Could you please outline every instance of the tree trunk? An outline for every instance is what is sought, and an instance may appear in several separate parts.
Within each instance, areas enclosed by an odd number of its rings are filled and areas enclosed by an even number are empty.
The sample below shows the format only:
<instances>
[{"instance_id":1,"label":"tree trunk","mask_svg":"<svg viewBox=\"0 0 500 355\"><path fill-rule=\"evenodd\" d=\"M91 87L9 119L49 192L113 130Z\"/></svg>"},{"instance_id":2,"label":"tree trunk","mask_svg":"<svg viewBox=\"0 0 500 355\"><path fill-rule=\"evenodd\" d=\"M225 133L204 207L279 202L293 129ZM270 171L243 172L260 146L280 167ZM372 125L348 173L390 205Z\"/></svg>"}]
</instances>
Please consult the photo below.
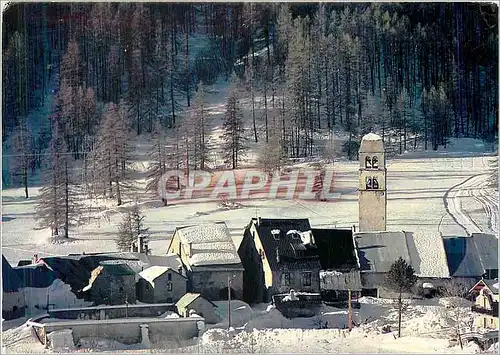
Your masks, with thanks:
<instances>
[{"instance_id":1,"label":"tree trunk","mask_svg":"<svg viewBox=\"0 0 500 355\"><path fill-rule=\"evenodd\" d=\"M65 220L65 224L64 237L67 238L69 237L69 189L68 168L68 164L66 160L65 162L65 216L64 214Z\"/></svg>"},{"instance_id":2,"label":"tree trunk","mask_svg":"<svg viewBox=\"0 0 500 355\"><path fill-rule=\"evenodd\" d=\"M398 298L398 338L402 337L401 336L401 332L402 314L402 294L400 291Z\"/></svg>"},{"instance_id":3,"label":"tree trunk","mask_svg":"<svg viewBox=\"0 0 500 355\"><path fill-rule=\"evenodd\" d=\"M26 163L25 161L23 168L23 180L25 191L25 198L27 199L29 198L28 187L28 168Z\"/></svg>"}]
</instances>

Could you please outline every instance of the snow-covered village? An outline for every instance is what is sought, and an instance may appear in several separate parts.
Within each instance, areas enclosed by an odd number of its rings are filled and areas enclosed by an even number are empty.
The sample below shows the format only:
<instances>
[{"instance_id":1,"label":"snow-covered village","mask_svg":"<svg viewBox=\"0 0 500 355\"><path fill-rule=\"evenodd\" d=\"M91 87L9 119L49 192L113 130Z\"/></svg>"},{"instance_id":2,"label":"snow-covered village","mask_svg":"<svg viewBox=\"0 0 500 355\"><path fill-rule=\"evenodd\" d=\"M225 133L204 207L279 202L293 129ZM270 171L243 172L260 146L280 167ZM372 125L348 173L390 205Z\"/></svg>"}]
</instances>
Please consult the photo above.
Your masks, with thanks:
<instances>
[{"instance_id":1,"label":"snow-covered village","mask_svg":"<svg viewBox=\"0 0 500 355\"><path fill-rule=\"evenodd\" d=\"M498 353L499 310L498 263L499 196L498 191L498 5L487 3L386 3L308 2L300 3L46 2L2 2L2 187L1 196L2 292L1 353L66 353L89 352L128 353Z\"/></svg>"}]
</instances>

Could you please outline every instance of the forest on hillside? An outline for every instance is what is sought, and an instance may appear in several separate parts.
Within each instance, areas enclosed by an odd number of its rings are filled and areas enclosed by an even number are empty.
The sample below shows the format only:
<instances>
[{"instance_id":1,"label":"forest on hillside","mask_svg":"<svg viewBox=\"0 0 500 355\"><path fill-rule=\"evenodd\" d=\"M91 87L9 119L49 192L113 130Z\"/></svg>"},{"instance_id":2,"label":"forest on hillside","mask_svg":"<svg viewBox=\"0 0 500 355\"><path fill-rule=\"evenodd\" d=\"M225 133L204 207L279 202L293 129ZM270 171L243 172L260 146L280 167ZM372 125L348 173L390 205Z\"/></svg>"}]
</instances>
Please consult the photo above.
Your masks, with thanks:
<instances>
[{"instance_id":1,"label":"forest on hillside","mask_svg":"<svg viewBox=\"0 0 500 355\"><path fill-rule=\"evenodd\" d=\"M205 97L206 88L216 82L227 81L230 87L223 122L222 143L227 167L238 168L248 140L264 145L267 152L260 162L267 170L279 166L285 159L312 156L318 133L340 131L346 134L345 155L355 159L360 137L370 131L391 137L399 154L421 143L428 150L446 146L450 137L471 137L493 142L498 136L498 6L485 3L308 3L16 3L8 6L3 13L2 139L10 148L12 183L24 186L28 195L28 176L43 168L49 185L63 186L64 205L70 206L71 165L78 161L83 164L84 180L92 192L115 197L121 205L121 188L125 188L128 164L133 159L130 135L152 134L154 144L148 189L155 190L158 176L168 168L205 169L208 157L207 131L209 127ZM250 120L243 120L242 99L249 103ZM46 116L27 117L39 108L45 108ZM44 198L54 199L55 194L47 190ZM257 130L257 120L266 128ZM170 136L176 139L167 145Z\"/></svg>"}]
</instances>

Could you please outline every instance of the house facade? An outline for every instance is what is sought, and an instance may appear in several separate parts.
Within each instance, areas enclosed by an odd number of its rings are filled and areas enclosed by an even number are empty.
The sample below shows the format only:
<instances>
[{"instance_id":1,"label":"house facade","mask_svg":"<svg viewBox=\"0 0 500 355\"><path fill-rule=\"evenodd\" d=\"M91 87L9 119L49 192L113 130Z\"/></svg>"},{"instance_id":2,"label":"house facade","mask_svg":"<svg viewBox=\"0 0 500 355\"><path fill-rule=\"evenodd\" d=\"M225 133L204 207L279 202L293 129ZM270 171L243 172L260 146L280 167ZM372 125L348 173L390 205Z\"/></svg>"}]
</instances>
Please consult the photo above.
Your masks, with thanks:
<instances>
[{"instance_id":1,"label":"house facade","mask_svg":"<svg viewBox=\"0 0 500 355\"><path fill-rule=\"evenodd\" d=\"M226 223L220 222L177 228L172 238L167 252L177 254L185 267L188 280L188 292L198 293L208 300L214 301L227 299L229 292L232 298L241 299L243 292L243 267Z\"/></svg>"},{"instance_id":2,"label":"house facade","mask_svg":"<svg viewBox=\"0 0 500 355\"><path fill-rule=\"evenodd\" d=\"M21 317L25 315L24 309L26 305L23 289L23 284L11 266L2 254L2 318L6 320L17 318Z\"/></svg>"},{"instance_id":3,"label":"house facade","mask_svg":"<svg viewBox=\"0 0 500 355\"><path fill-rule=\"evenodd\" d=\"M108 261L100 263L102 264L92 271L89 283L83 290L86 294L86 299L93 302L96 305L107 305L132 304L136 302L136 281L135 283L136 274L128 265L118 262Z\"/></svg>"},{"instance_id":4,"label":"house facade","mask_svg":"<svg viewBox=\"0 0 500 355\"><path fill-rule=\"evenodd\" d=\"M244 301L251 303L268 302L273 295L288 293L292 290L307 293L320 293L319 273L321 265L311 228L307 219L271 219L253 218L245 229L243 239L238 250L242 262L245 269L244 276Z\"/></svg>"},{"instance_id":5,"label":"house facade","mask_svg":"<svg viewBox=\"0 0 500 355\"><path fill-rule=\"evenodd\" d=\"M176 271L168 267L156 266L152 266L139 273L140 278L137 283L137 299L142 302L147 303L173 303L178 301L187 291L187 278Z\"/></svg>"},{"instance_id":6,"label":"house facade","mask_svg":"<svg viewBox=\"0 0 500 355\"><path fill-rule=\"evenodd\" d=\"M499 303L498 280L490 282L483 280L481 280L469 291L476 296L472 310L474 314L474 327L486 329L499 329L499 310L498 305ZM478 294L475 292L479 290Z\"/></svg>"},{"instance_id":7,"label":"house facade","mask_svg":"<svg viewBox=\"0 0 500 355\"><path fill-rule=\"evenodd\" d=\"M316 243L321 265L320 282L321 295L323 300L329 302L344 302L348 300L350 290L352 299L356 299L360 296L362 288L359 262L354 242L353 233L351 229L314 229L313 227L312 231Z\"/></svg>"}]
</instances>

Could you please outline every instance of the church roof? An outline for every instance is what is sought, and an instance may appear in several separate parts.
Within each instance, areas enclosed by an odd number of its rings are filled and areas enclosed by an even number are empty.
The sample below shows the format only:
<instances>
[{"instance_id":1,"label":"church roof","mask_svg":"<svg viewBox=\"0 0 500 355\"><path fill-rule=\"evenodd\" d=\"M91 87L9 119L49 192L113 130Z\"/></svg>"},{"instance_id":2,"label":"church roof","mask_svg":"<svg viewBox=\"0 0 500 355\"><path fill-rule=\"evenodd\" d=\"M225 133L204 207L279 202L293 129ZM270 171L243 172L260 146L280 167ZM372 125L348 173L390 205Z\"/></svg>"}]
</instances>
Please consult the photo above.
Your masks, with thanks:
<instances>
[{"instance_id":1,"label":"church roof","mask_svg":"<svg viewBox=\"0 0 500 355\"><path fill-rule=\"evenodd\" d=\"M369 153L378 152L380 153L384 152L384 146L382 138L378 135L373 133L369 133L362 137L360 146L359 153Z\"/></svg>"}]
</instances>

